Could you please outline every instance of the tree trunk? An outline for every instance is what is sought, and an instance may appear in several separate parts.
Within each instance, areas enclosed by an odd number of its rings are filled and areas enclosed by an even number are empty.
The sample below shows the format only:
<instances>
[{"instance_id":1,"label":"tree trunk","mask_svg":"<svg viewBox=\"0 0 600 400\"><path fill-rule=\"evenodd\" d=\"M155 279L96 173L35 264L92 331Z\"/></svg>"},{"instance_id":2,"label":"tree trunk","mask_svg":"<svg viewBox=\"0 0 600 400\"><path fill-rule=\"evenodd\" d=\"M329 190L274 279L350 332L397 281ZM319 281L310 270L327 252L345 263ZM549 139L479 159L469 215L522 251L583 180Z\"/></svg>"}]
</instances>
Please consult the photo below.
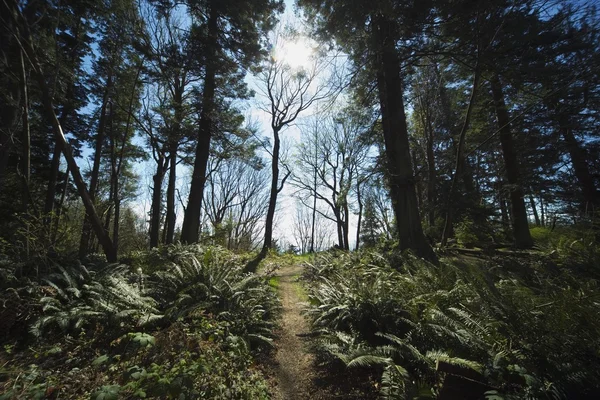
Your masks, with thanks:
<instances>
[{"instance_id":1,"label":"tree trunk","mask_svg":"<svg viewBox=\"0 0 600 400\"><path fill-rule=\"evenodd\" d=\"M571 128L567 125L561 124L561 133L565 141L577 180L582 191L583 197L583 203L580 209L585 212L598 205L598 192L595 186L593 178L589 170L586 153L585 151L575 137Z\"/></svg>"},{"instance_id":2,"label":"tree trunk","mask_svg":"<svg viewBox=\"0 0 600 400\"><path fill-rule=\"evenodd\" d=\"M509 187L511 206L511 213L515 246L519 248L532 248L533 242L530 233L523 193L520 181L520 176L518 158L514 146L509 117L499 77L494 74L490 81L496 114L500 132L500 139L504 161L504 164Z\"/></svg>"},{"instance_id":3,"label":"tree trunk","mask_svg":"<svg viewBox=\"0 0 600 400\"><path fill-rule=\"evenodd\" d=\"M74 157L70 146L66 140L59 121L55 113L50 93L46 84L44 75L31 44L31 35L28 34L28 42L25 49L29 59L33 63L33 67L37 82L42 94L42 101L46 112L50 120L56 141L61 147L79 194L82 200L87 213L90 217L92 227L100 243L109 262L117 262L117 255L110 238L102 227L102 223L95 209L93 201L88 192L86 186Z\"/></svg>"},{"instance_id":4,"label":"tree trunk","mask_svg":"<svg viewBox=\"0 0 600 400\"><path fill-rule=\"evenodd\" d=\"M175 144L175 149L172 147L169 158L170 163L166 205L167 206L166 213L167 224L166 231L166 237L165 244L172 244L174 241L174 236L176 219L175 208L175 197L176 175L176 157L177 149Z\"/></svg>"},{"instance_id":5,"label":"tree trunk","mask_svg":"<svg viewBox=\"0 0 600 400\"><path fill-rule=\"evenodd\" d=\"M529 193L529 197L530 205L532 209L535 221L536 226L540 226L541 224L539 216L534 199L533 195Z\"/></svg>"},{"instance_id":6,"label":"tree trunk","mask_svg":"<svg viewBox=\"0 0 600 400\"><path fill-rule=\"evenodd\" d=\"M457 189L458 181L461 178L466 162L464 154L464 150L466 134L469 126L471 114L475 100L480 73L478 62L476 63L474 74L471 94L462 128L460 133L455 164L455 171L451 183L450 191L448 195L447 211L445 223L442 235L441 245L446 247L449 235L453 228L453 221L454 201L455 193Z\"/></svg>"},{"instance_id":7,"label":"tree trunk","mask_svg":"<svg viewBox=\"0 0 600 400\"><path fill-rule=\"evenodd\" d=\"M53 246L56 242L58 232L60 219L66 195L68 189L70 169L67 165L67 169L65 173L65 177L63 185L61 192L61 197L59 203L56 208L56 216L54 220L54 225L52 229L51 236L51 242Z\"/></svg>"},{"instance_id":8,"label":"tree trunk","mask_svg":"<svg viewBox=\"0 0 600 400\"><path fill-rule=\"evenodd\" d=\"M214 101L216 82L216 62L218 25L217 14L214 8L210 11L208 23L208 34L210 41L208 45L208 63L205 76L202 103L202 108L199 125L198 140L188 203L185 211L181 235L182 242L187 243L194 243L198 242L199 237L201 210L208 160L210 152L210 144L213 125Z\"/></svg>"},{"instance_id":9,"label":"tree trunk","mask_svg":"<svg viewBox=\"0 0 600 400\"><path fill-rule=\"evenodd\" d=\"M10 154L14 144L12 133L18 122L22 95L21 90L22 86L18 79L9 80L10 84L6 87L2 88L6 97L7 103L2 107L0 107L0 191L3 190L4 180L9 160ZM10 69L14 77L20 76L19 54L20 50L13 36L17 28L14 19L17 9L16 1L0 1L0 12L3 22L0 28L0 56L2 56L1 63Z\"/></svg>"},{"instance_id":10,"label":"tree trunk","mask_svg":"<svg viewBox=\"0 0 600 400\"><path fill-rule=\"evenodd\" d=\"M361 194L360 186L360 182L357 177L357 187L356 185L357 198L358 208L359 206L358 213L357 229L356 238L356 245L355 249L358 250L360 242L361 226L362 221L363 205Z\"/></svg>"},{"instance_id":11,"label":"tree trunk","mask_svg":"<svg viewBox=\"0 0 600 400\"><path fill-rule=\"evenodd\" d=\"M105 138L106 112L109 101L109 95L112 85L112 75L109 74L106 87L103 96L97 135L96 135L94 159L91 173L89 193L92 200L94 203L98 186L100 166L103 146ZM91 234L93 229L91 223L90 217L86 212L83 223L82 234L80 240L79 253L79 257L82 258L87 254L90 248L90 244Z\"/></svg>"},{"instance_id":12,"label":"tree trunk","mask_svg":"<svg viewBox=\"0 0 600 400\"><path fill-rule=\"evenodd\" d=\"M344 250L349 251L349 213L348 206L347 202L344 202L343 209L343 211L345 216L342 227L343 227L343 241L344 239L343 248Z\"/></svg>"},{"instance_id":13,"label":"tree trunk","mask_svg":"<svg viewBox=\"0 0 600 400\"><path fill-rule=\"evenodd\" d=\"M23 176L23 197L24 211L27 215L29 207L29 192L31 169L31 141L29 121L28 85L25 65L23 51L20 51L21 75L22 109L23 107L22 120L22 159L21 172Z\"/></svg>"},{"instance_id":14,"label":"tree trunk","mask_svg":"<svg viewBox=\"0 0 600 400\"><path fill-rule=\"evenodd\" d=\"M150 238L150 248L158 247L159 243L160 230L161 220L162 190L163 179L166 172L165 170L167 161L160 155L157 162L157 167L156 172L153 177L153 185L151 209L150 228L149 236Z\"/></svg>"},{"instance_id":15,"label":"tree trunk","mask_svg":"<svg viewBox=\"0 0 600 400\"><path fill-rule=\"evenodd\" d=\"M274 139L274 143L272 153L272 175L268 208L265 225L265 232L263 246L260 254L264 257L272 246L273 234L273 227L274 217L279 190L278 186L279 182L279 173L280 139L278 129L273 129Z\"/></svg>"},{"instance_id":16,"label":"tree trunk","mask_svg":"<svg viewBox=\"0 0 600 400\"><path fill-rule=\"evenodd\" d=\"M396 219L400 249L411 249L419 256L437 263L437 257L423 234L415 190L415 180L411 163L406 118L404 110L402 81L400 75L400 63L395 46L395 39L389 36L392 27L389 22L380 17L375 30L379 52L377 63L378 70L377 75L385 148L388 170L388 177L392 202Z\"/></svg>"},{"instance_id":17,"label":"tree trunk","mask_svg":"<svg viewBox=\"0 0 600 400\"><path fill-rule=\"evenodd\" d=\"M541 219L541 226L544 227L546 226L545 221L545 207L543 199L543 197L540 193L540 198L539 196L540 201Z\"/></svg>"},{"instance_id":18,"label":"tree trunk","mask_svg":"<svg viewBox=\"0 0 600 400\"><path fill-rule=\"evenodd\" d=\"M56 188L59 174L60 170L60 159L62 152L62 150L58 144L59 143L55 143L52 157L50 165L50 173L47 186L45 203L44 208L44 215L47 216L44 220L47 225L51 220L50 215L54 209L56 193ZM61 124L62 127L62 121Z\"/></svg>"},{"instance_id":19,"label":"tree trunk","mask_svg":"<svg viewBox=\"0 0 600 400\"><path fill-rule=\"evenodd\" d=\"M427 141L427 148L426 153L428 169L427 195L428 205L428 223L430 227L435 226L435 207L437 194L436 191L436 170L434 150L433 146L434 146L433 130L429 125L428 129L429 129Z\"/></svg>"},{"instance_id":20,"label":"tree trunk","mask_svg":"<svg viewBox=\"0 0 600 400\"><path fill-rule=\"evenodd\" d=\"M315 252L315 233L316 217L317 195L317 174L318 150L317 143L316 126L315 129L314 145L315 149L315 162L313 174L313 195L314 193L313 199L312 216L311 233L311 237L310 252L313 253Z\"/></svg>"},{"instance_id":21,"label":"tree trunk","mask_svg":"<svg viewBox=\"0 0 600 400\"><path fill-rule=\"evenodd\" d=\"M511 236L510 227L510 219L508 214L506 201L504 198L503 194L499 193L499 202L501 214L501 219L502 223L503 231L506 237L508 238Z\"/></svg>"}]
</instances>

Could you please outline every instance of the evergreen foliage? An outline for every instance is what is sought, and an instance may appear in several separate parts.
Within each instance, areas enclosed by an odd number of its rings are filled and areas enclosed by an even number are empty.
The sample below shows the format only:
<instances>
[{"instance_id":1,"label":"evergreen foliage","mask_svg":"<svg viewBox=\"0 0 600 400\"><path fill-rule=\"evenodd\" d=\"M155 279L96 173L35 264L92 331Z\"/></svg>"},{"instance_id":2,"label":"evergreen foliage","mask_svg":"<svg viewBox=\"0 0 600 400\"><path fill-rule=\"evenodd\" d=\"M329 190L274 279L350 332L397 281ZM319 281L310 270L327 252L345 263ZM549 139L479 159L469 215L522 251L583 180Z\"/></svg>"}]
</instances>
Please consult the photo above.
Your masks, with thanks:
<instances>
[{"instance_id":1,"label":"evergreen foliage","mask_svg":"<svg viewBox=\"0 0 600 400\"><path fill-rule=\"evenodd\" d=\"M332 257L323 256L312 266L308 275L311 307L307 310L315 328L321 335L320 348L351 367L383 367L382 394L389 393L389 398L413 398L426 385L433 398L443 391L444 375L435 366L441 362L477 372L480 380L504 398L594 398L598 392L598 359L594 355L599 345L597 337L600 327L592 316L598 312L595 296L598 290L596 281L585 278L566 266L552 272L542 263L533 261L517 267L511 259L491 259L487 262L447 258L437 268L409 255L403 256L401 264L375 252L365 253Z\"/></svg>"}]
</instances>

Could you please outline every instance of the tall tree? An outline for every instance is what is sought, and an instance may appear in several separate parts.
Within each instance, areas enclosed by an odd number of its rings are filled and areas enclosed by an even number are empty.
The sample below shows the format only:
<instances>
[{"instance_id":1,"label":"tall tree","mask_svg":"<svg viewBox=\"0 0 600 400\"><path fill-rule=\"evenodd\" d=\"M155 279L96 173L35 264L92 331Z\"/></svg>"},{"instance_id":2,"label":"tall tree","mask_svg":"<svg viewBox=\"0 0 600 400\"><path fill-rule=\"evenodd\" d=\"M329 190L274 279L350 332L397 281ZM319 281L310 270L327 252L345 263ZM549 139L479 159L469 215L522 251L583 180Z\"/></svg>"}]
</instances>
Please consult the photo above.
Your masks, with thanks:
<instances>
[{"instance_id":1,"label":"tall tree","mask_svg":"<svg viewBox=\"0 0 600 400\"><path fill-rule=\"evenodd\" d=\"M204 72L203 90L200 102L200 117L198 125L198 137L190 190L182 228L181 241L194 244L199 239L200 214L206 178L211 139L214 132L214 127L217 98L222 95L219 91L216 83L226 81L241 70L247 70L256 65L266 53L262 40L263 35L271 29L275 22L275 12L282 10L283 4L281 0L247 0L242 2L230 0L189 0L188 4L193 17L198 23L193 29L194 38L201 46L201 65ZM238 90L234 97L242 95L246 91L240 76L237 76Z\"/></svg>"},{"instance_id":2,"label":"tall tree","mask_svg":"<svg viewBox=\"0 0 600 400\"><path fill-rule=\"evenodd\" d=\"M271 160L271 179L269 203L265 223L265 233L262 249L256 258L246 266L246 270L254 273L260 261L265 258L273 242L273 225L278 195L282 191L286 181L291 174L289 166L285 165L286 172L284 176L280 178L280 162L281 140L280 135L282 131L296 121L299 115L307 110L314 104L328 97L333 92L332 87L318 81L321 76L326 65L321 58L315 57L307 67L296 68L289 65L285 59L277 57L277 53L283 45L285 40L284 35L276 36L273 46L274 53L266 64L260 77L261 87L258 89L263 98L262 110L268 114L273 141L270 152Z\"/></svg>"},{"instance_id":3,"label":"tall tree","mask_svg":"<svg viewBox=\"0 0 600 400\"><path fill-rule=\"evenodd\" d=\"M403 79L401 59L397 44L401 41L406 43L419 36L425 23L431 19L431 10L429 2L414 3L385 1L375 4L365 1L355 2L353 7L348 7L339 2L324 0L302 0L298 3L304 7L309 17L318 27L318 31L336 39L351 57L356 65L368 65L371 82L375 80L377 90L382 121L389 186L396 220L399 245L400 249L410 249L420 256L436 262L438 260L423 233L415 189L415 181L410 151L403 95ZM365 33L360 35L355 32Z\"/></svg>"},{"instance_id":4,"label":"tall tree","mask_svg":"<svg viewBox=\"0 0 600 400\"><path fill-rule=\"evenodd\" d=\"M38 57L38 51L34 45L29 23L15 4L10 7L10 14L16 29L13 33L17 39L22 51L26 54L30 64L37 83L40 89L43 105L48 119L51 125L55 140L61 147L77 188L86 210L91 219L92 227L103 249L108 260L114 262L117 258L117 253L112 241L104 229L82 177L70 146L65 137L59 120L56 114L51 93L45 75Z\"/></svg>"}]
</instances>

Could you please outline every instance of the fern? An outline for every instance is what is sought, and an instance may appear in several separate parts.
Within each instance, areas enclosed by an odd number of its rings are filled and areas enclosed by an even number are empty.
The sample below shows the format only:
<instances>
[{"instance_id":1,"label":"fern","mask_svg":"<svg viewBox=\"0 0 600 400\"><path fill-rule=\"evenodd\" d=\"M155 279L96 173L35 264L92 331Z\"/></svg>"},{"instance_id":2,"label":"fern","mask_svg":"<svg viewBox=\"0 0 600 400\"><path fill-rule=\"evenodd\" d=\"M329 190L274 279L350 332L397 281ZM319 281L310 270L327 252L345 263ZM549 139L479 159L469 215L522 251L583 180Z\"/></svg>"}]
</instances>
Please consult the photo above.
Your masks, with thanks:
<instances>
[{"instance_id":1,"label":"fern","mask_svg":"<svg viewBox=\"0 0 600 400\"><path fill-rule=\"evenodd\" d=\"M158 311L155 307L156 303L152 298L144 295L140 289L129 283L129 270L127 266L110 264L91 271L79 264L74 267L68 268L60 266L56 269L60 272L53 273L42 280L50 287L54 289L53 295L40 298L43 315L35 320L31 325L29 331L38 338L54 326L64 331L77 331L94 323L106 322L115 327L122 323L126 326L133 326L159 318Z\"/></svg>"}]
</instances>

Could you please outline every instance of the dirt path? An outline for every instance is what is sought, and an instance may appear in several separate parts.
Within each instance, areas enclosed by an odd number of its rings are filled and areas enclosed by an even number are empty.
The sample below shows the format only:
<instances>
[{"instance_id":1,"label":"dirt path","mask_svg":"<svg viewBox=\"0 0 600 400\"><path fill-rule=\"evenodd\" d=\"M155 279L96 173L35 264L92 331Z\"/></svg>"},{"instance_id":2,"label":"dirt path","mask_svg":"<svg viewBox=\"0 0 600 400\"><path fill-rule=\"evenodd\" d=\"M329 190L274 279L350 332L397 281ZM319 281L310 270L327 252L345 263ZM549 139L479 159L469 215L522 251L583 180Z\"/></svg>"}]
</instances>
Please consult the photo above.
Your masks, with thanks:
<instances>
[{"instance_id":1,"label":"dirt path","mask_svg":"<svg viewBox=\"0 0 600 400\"><path fill-rule=\"evenodd\" d=\"M302 270L301 266L296 265L292 267L286 267L278 271L279 283L279 293L283 306L280 331L276 342L277 350L276 356L275 375L278 385L277 392L273 399L290 400L311 399L315 398L315 392L311 393L311 380L314 375L312 354L308 350L306 341L297 335L309 333L309 325L301 313L303 307L296 281Z\"/></svg>"}]
</instances>

